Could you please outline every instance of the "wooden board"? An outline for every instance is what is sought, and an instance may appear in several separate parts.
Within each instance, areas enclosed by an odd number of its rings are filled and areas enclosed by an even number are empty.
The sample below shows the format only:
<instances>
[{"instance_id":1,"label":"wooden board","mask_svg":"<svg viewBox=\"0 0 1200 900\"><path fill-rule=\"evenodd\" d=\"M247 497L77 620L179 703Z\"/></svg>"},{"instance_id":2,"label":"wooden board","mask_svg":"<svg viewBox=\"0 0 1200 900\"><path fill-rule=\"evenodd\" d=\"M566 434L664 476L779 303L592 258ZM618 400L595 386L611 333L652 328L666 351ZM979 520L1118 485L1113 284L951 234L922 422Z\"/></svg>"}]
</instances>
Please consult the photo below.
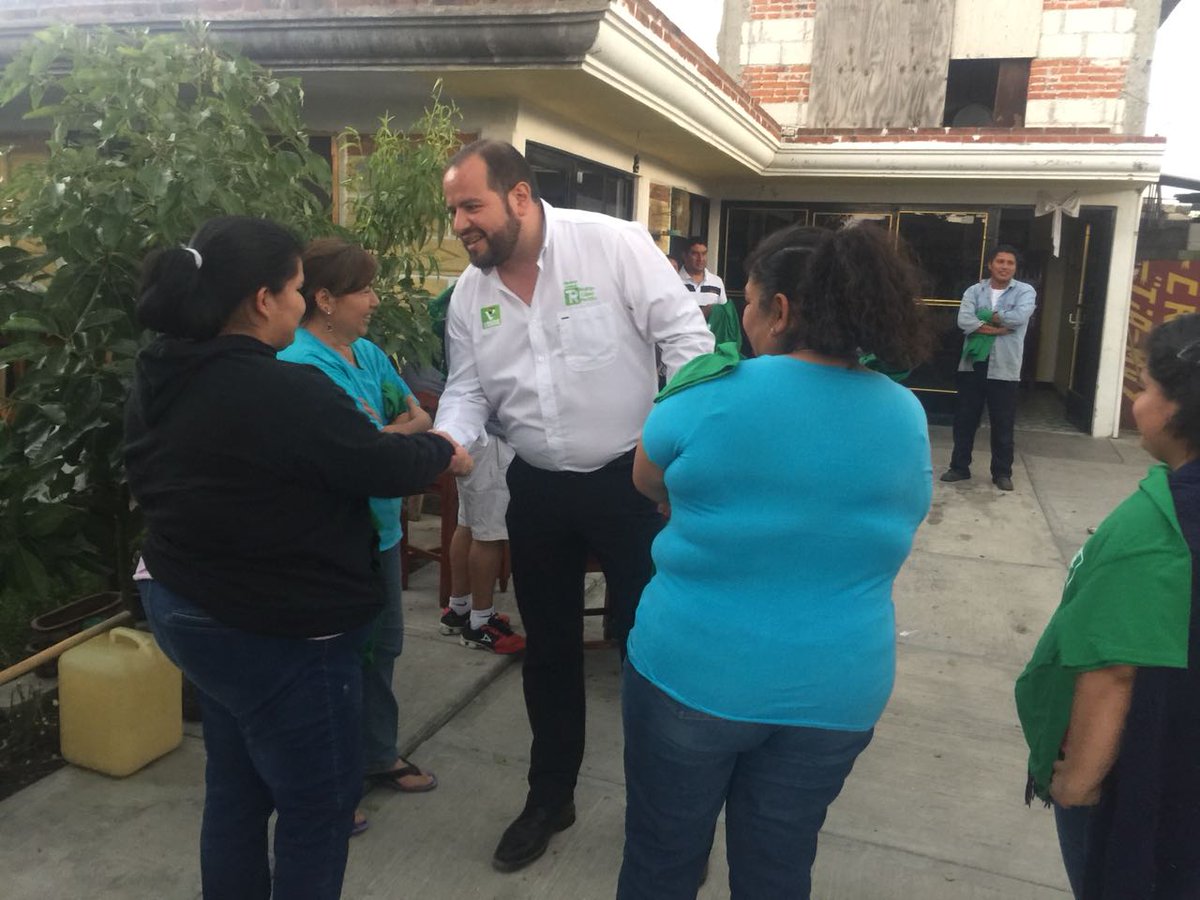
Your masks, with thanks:
<instances>
[{"instance_id":1,"label":"wooden board","mask_svg":"<svg viewBox=\"0 0 1200 900\"><path fill-rule=\"evenodd\" d=\"M953 0L821 0L816 9L809 127L823 128L885 128L930 127L941 126L954 13Z\"/></svg>"},{"instance_id":2,"label":"wooden board","mask_svg":"<svg viewBox=\"0 0 1200 900\"><path fill-rule=\"evenodd\" d=\"M956 59L1001 58L1036 58L1042 29L1043 0L1004 0L1003 4L992 0L955 0L951 57Z\"/></svg>"}]
</instances>

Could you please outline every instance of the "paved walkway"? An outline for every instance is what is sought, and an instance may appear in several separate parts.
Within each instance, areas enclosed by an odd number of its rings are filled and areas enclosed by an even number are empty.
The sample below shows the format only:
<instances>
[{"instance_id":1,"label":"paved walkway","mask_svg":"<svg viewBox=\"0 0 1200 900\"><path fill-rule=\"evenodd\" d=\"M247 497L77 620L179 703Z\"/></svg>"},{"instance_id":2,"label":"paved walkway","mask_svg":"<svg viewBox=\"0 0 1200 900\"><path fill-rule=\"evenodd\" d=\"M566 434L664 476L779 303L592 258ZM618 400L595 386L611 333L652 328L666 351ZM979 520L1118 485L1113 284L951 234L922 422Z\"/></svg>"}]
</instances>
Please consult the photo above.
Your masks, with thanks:
<instances>
[{"instance_id":1,"label":"paved walkway","mask_svg":"<svg viewBox=\"0 0 1200 900\"><path fill-rule=\"evenodd\" d=\"M933 510L897 583L898 679L891 705L828 819L816 867L814 897L824 900L1062 900L1068 898L1049 811L1023 806L1024 749L1013 705L1011 685L1055 604L1068 560L1094 525L1137 484L1149 461L1134 439L1098 440L1084 436L1019 432L1015 493L998 492L986 477L987 455L978 458L975 481L936 486ZM377 791L364 798L372 829L352 842L345 897L437 900L523 898L586 900L612 898L621 855L623 801L617 660L610 650L588 653L588 750L577 796L578 824L553 840L549 855L522 872L503 876L489 868L490 854L502 830L524 801L528 740L518 669L508 660L469 651L436 633L435 569L418 572L406 597L407 645L396 675L404 710L403 744L440 777L439 790L418 797ZM203 750L192 729L183 747L128 779L117 780L68 767L0 804L0 893L8 900L140 898L190 900L199 896L197 845L202 797ZM710 879L700 898L728 897L720 829ZM933 429L935 476L949 457L949 429ZM501 595L500 606L512 610L511 596Z\"/></svg>"}]
</instances>

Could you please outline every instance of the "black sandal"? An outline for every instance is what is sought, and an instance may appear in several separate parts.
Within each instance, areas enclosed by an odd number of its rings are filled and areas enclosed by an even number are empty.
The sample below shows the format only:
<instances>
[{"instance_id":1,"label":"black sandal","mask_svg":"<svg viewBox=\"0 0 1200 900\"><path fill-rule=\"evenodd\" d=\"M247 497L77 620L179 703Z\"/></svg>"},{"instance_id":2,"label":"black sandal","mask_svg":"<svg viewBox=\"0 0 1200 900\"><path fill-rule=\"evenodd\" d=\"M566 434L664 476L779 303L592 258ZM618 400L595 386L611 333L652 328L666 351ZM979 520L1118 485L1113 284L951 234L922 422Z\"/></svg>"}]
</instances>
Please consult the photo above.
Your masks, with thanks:
<instances>
[{"instance_id":1,"label":"black sandal","mask_svg":"<svg viewBox=\"0 0 1200 900\"><path fill-rule=\"evenodd\" d=\"M427 773L414 764L406 762L403 767L383 772L368 774L367 779L371 784L385 786L395 791L403 793L423 793L431 791L438 786L437 777L432 773ZM430 781L426 784L418 787L407 787L402 783L401 779L414 776L423 777L429 777Z\"/></svg>"}]
</instances>

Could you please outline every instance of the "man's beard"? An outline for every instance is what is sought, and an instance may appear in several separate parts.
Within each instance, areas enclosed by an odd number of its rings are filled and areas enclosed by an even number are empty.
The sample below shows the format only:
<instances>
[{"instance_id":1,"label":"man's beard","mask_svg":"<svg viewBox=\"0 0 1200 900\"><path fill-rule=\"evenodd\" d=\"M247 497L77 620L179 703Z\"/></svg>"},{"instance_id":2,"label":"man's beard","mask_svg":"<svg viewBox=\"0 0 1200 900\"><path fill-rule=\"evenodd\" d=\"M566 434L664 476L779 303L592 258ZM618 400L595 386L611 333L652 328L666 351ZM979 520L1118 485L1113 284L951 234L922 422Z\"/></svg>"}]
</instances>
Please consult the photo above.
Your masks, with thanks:
<instances>
[{"instance_id":1,"label":"man's beard","mask_svg":"<svg viewBox=\"0 0 1200 900\"><path fill-rule=\"evenodd\" d=\"M481 231L486 242L486 249L478 251L473 248L466 248L471 263L482 269L490 268L503 264L511 258L518 242L520 230L520 223L506 203L507 219L502 229L491 233Z\"/></svg>"}]
</instances>

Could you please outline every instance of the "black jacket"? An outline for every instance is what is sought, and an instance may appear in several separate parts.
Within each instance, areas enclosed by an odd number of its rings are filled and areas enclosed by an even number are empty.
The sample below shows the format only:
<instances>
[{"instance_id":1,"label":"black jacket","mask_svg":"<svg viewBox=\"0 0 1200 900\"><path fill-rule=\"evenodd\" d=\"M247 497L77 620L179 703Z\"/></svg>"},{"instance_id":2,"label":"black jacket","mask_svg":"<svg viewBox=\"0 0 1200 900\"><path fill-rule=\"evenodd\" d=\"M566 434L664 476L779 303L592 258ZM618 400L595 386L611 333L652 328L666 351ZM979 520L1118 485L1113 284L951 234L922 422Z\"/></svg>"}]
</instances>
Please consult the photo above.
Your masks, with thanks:
<instances>
[{"instance_id":1,"label":"black jacket","mask_svg":"<svg viewBox=\"0 0 1200 900\"><path fill-rule=\"evenodd\" d=\"M338 633L366 623L380 610L384 596L377 543L367 501L370 496L398 496L419 491L447 467L453 451L449 442L435 435L405 436L380 432L327 376L312 367L277 361L273 348L248 336L224 336L201 342L159 338L139 354L134 387L127 405L125 457L131 491L144 512L147 530L142 552L151 576L228 625L263 634L306 637Z\"/></svg>"}]
</instances>

